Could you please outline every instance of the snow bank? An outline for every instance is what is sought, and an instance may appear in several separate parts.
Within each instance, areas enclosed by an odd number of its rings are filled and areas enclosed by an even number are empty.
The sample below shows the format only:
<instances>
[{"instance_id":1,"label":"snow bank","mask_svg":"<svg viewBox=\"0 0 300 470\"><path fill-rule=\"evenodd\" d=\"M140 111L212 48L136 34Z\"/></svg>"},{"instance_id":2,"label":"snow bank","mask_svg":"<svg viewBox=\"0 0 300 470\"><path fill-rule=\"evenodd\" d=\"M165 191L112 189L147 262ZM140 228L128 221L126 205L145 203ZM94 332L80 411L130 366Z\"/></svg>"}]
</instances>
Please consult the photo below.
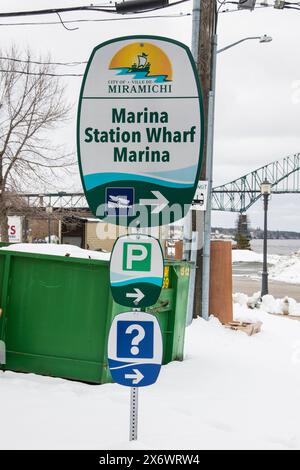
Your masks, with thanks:
<instances>
[{"instance_id":1,"label":"snow bank","mask_svg":"<svg viewBox=\"0 0 300 470\"><path fill-rule=\"evenodd\" d=\"M296 284L300 284L300 251L295 253L288 256L272 255L268 255L268 264L272 265L269 271L269 278L276 281L289 283ZM232 250L232 259L233 263L263 263L263 255L249 250Z\"/></svg>"},{"instance_id":2,"label":"snow bank","mask_svg":"<svg viewBox=\"0 0 300 470\"><path fill-rule=\"evenodd\" d=\"M19 244L15 244L0 248L0 249L5 250L20 252L35 253L52 255L61 256L68 256L72 257L89 259L104 260L110 260L110 253L106 253L89 250L82 249L76 246L72 245L65 244L57 245L59 244L29 243L21 243Z\"/></svg>"},{"instance_id":3,"label":"snow bank","mask_svg":"<svg viewBox=\"0 0 300 470\"><path fill-rule=\"evenodd\" d=\"M249 263L250 262L262 263L263 261L263 254L261 253L257 253L253 251L249 250L232 250L232 259L233 263L245 262ZM268 263L271 264L276 264L279 260L281 257L278 255L269 255L268 258Z\"/></svg>"},{"instance_id":4,"label":"snow bank","mask_svg":"<svg viewBox=\"0 0 300 470\"><path fill-rule=\"evenodd\" d=\"M195 320L186 331L186 353L184 362L174 362L163 367L156 384L139 390L139 421L137 442L128 442L130 392L128 388L113 384L93 386L60 379L8 372L0 372L0 394L2 403L0 435L0 449L145 449L300 449L300 322L275 317L259 311L260 318L263 322L261 333L249 337L245 333L225 329L215 317L206 322L201 319ZM235 315L253 315L254 311L235 304Z\"/></svg>"},{"instance_id":5,"label":"snow bank","mask_svg":"<svg viewBox=\"0 0 300 470\"><path fill-rule=\"evenodd\" d=\"M260 292L257 292L250 297L245 294L241 293L237 293L233 295L234 306L239 314L244 311L248 316L248 320L242 320L245 321L249 321L249 314L253 319L257 319L260 311L261 312L276 314L285 314L289 315L300 316L300 303L297 303L295 299L289 297L285 297L281 299L276 299L271 295L264 295L260 303Z\"/></svg>"},{"instance_id":6,"label":"snow bank","mask_svg":"<svg viewBox=\"0 0 300 470\"><path fill-rule=\"evenodd\" d=\"M269 275L270 279L276 280L276 281L292 283L296 284L300 284L300 251L299 251L289 256L280 257L280 259L277 264L270 269Z\"/></svg>"}]
</instances>

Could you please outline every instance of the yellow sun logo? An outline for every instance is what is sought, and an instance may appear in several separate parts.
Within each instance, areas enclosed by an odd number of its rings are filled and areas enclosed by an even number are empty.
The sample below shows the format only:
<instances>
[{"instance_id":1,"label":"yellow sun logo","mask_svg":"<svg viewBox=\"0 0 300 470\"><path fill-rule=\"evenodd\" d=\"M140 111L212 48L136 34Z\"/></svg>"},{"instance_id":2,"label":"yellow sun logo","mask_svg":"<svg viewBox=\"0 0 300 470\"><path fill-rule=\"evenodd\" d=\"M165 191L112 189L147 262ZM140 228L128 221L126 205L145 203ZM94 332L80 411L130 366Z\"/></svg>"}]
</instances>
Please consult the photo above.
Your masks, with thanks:
<instances>
[{"instance_id":1,"label":"yellow sun logo","mask_svg":"<svg viewBox=\"0 0 300 470\"><path fill-rule=\"evenodd\" d=\"M115 54L110 63L109 68L110 69L118 70L118 75L129 75L133 78L152 78L159 82L172 80L172 65L167 55L157 46L153 44L145 42L140 42L138 43L133 43L123 47Z\"/></svg>"}]
</instances>

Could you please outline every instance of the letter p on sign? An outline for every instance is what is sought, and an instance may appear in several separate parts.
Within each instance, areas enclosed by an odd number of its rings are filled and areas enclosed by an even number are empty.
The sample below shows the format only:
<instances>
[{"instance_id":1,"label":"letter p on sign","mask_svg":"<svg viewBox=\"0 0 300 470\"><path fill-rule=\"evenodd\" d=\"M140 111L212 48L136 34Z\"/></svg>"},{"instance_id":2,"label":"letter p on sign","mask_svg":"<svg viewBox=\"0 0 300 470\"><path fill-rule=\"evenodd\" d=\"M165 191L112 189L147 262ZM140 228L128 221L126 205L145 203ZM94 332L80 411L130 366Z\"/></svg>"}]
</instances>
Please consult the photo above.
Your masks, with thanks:
<instances>
[{"instance_id":1,"label":"letter p on sign","mask_svg":"<svg viewBox=\"0 0 300 470\"><path fill-rule=\"evenodd\" d=\"M124 243L123 248L123 271L151 271L151 247L152 247L151 243Z\"/></svg>"}]
</instances>

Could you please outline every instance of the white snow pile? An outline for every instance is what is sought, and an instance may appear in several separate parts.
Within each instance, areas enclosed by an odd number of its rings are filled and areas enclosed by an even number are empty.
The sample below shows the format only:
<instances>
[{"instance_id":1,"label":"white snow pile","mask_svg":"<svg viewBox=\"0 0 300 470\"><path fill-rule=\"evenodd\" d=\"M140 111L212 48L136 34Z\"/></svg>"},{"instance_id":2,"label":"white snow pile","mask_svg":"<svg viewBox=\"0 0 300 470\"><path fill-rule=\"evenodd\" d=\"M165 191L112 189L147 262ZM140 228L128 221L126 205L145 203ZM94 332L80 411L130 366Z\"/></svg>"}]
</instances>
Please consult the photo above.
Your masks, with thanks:
<instances>
[{"instance_id":1,"label":"white snow pile","mask_svg":"<svg viewBox=\"0 0 300 470\"><path fill-rule=\"evenodd\" d=\"M298 251L289 256L285 256L281 257L277 264L270 269L269 275L270 279L273 279L277 281L298 284L300 284L300 251Z\"/></svg>"},{"instance_id":2,"label":"white snow pile","mask_svg":"<svg viewBox=\"0 0 300 470\"><path fill-rule=\"evenodd\" d=\"M43 254L61 256L67 256L76 258L80 258L102 260L110 260L110 253L101 252L83 249L73 245L65 244L61 244L31 243L19 243L0 248L0 249L18 252L22 252Z\"/></svg>"},{"instance_id":3,"label":"white snow pile","mask_svg":"<svg viewBox=\"0 0 300 470\"><path fill-rule=\"evenodd\" d=\"M262 332L249 337L243 332L226 329L214 317L207 322L201 319L195 320L186 331L186 346L185 361L164 365L156 384L139 390L138 442L128 442L130 389L114 384L94 386L56 378L9 372L0 372L0 396L2 404L0 434L0 449L200 449L300 449L300 322L269 315L260 310L259 318L263 321ZM256 311L235 304L235 318L252 316Z\"/></svg>"},{"instance_id":4,"label":"white snow pile","mask_svg":"<svg viewBox=\"0 0 300 470\"><path fill-rule=\"evenodd\" d=\"M280 282L284 282L294 284L300 284L300 250L288 256L274 255L268 255L268 264L271 265L269 272L269 278L276 281ZM263 254L254 252L249 250L232 250L232 263L263 263Z\"/></svg>"},{"instance_id":5,"label":"white snow pile","mask_svg":"<svg viewBox=\"0 0 300 470\"><path fill-rule=\"evenodd\" d=\"M241 312L247 312L248 320L243 321L250 321L249 318L258 319L259 311L262 311L267 313L300 316L300 303L297 303L296 300L287 296L283 298L279 299L275 299L272 295L264 295L260 303L260 292L258 292L249 297L245 294L241 293L237 293L233 295L233 300L236 310L235 309L237 316ZM255 309L255 313L251 312L251 309ZM239 306L243 308L241 310Z\"/></svg>"},{"instance_id":6,"label":"white snow pile","mask_svg":"<svg viewBox=\"0 0 300 470\"><path fill-rule=\"evenodd\" d=\"M249 263L251 262L262 263L263 261L263 254L261 253L257 253L253 251L249 250L232 250L232 262L235 263L245 262ZM276 264L279 260L282 257L278 255L268 255L268 264Z\"/></svg>"}]
</instances>

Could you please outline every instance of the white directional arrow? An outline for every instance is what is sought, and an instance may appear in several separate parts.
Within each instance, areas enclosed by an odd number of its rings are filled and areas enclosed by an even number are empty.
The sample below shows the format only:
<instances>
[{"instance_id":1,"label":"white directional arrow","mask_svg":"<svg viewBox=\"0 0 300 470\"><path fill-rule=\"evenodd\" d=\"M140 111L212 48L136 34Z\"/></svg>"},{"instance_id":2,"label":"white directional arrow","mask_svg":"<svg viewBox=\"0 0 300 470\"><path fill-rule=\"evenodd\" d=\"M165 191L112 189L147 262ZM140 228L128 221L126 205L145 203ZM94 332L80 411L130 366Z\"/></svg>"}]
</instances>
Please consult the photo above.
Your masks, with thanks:
<instances>
[{"instance_id":1,"label":"white directional arrow","mask_svg":"<svg viewBox=\"0 0 300 470\"><path fill-rule=\"evenodd\" d=\"M169 202L167 198L158 191L151 191L152 193L155 197L155 199L140 199L140 204L142 205L146 205L155 206L153 210L150 212L154 213L158 213L162 211L168 204Z\"/></svg>"},{"instance_id":2,"label":"white directional arrow","mask_svg":"<svg viewBox=\"0 0 300 470\"><path fill-rule=\"evenodd\" d=\"M128 379L133 379L132 382L134 384L138 384L144 377L142 373L137 369L133 369L134 374L125 374L125 378Z\"/></svg>"},{"instance_id":3,"label":"white directional arrow","mask_svg":"<svg viewBox=\"0 0 300 470\"><path fill-rule=\"evenodd\" d=\"M137 288L134 288L134 291L136 292L128 293L127 292L126 297L131 298L135 298L134 303L137 304L142 300L145 296L141 290Z\"/></svg>"}]
</instances>

